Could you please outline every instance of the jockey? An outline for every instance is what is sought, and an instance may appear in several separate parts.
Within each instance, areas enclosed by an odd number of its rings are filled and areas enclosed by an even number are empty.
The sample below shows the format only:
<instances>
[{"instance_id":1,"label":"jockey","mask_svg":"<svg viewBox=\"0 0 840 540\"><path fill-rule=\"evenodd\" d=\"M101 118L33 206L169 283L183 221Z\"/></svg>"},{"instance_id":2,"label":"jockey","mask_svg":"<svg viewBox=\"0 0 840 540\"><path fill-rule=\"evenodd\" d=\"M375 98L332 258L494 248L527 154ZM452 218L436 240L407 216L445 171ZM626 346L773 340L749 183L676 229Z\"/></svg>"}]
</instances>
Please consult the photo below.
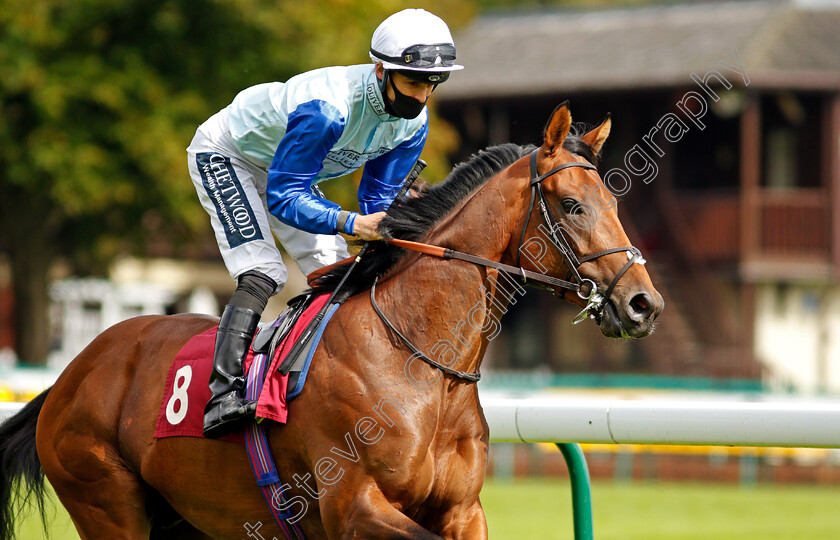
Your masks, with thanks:
<instances>
[{"instance_id":1,"label":"jockey","mask_svg":"<svg viewBox=\"0 0 840 540\"><path fill-rule=\"evenodd\" d=\"M305 274L349 256L341 232L367 240L379 240L378 223L421 153L428 133L427 99L437 85L446 81L452 71L464 68L455 64L455 46L445 21L422 9L407 9L389 16L374 32L369 53L374 64L328 67L300 74L283 83L275 82L257 85L240 92L231 104L201 125L188 149L190 174L203 207L208 212L223 259L237 286L223 313L216 336L213 371L209 383L212 395L204 414L204 436L212 438L222 437L255 412L256 404L243 399L245 382L242 364L268 300L284 286L288 274L272 235L277 238ZM360 213L348 211L325 199L317 184L349 173L364 166L358 193Z\"/></svg>"}]
</instances>

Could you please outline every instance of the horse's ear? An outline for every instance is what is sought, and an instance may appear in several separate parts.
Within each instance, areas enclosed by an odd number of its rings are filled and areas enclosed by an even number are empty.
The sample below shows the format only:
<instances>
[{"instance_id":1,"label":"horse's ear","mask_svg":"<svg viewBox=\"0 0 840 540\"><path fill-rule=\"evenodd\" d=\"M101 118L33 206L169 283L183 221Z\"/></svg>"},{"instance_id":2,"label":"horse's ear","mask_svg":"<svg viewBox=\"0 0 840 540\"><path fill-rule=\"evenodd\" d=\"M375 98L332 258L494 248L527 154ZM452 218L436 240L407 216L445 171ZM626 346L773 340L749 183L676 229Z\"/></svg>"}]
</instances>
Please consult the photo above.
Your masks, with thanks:
<instances>
[{"instance_id":1,"label":"horse's ear","mask_svg":"<svg viewBox=\"0 0 840 540\"><path fill-rule=\"evenodd\" d=\"M610 134L611 126L611 117L609 113L607 113L606 117L601 124L581 137L581 140L591 148L595 156L599 155L604 143Z\"/></svg>"},{"instance_id":2,"label":"horse's ear","mask_svg":"<svg viewBox=\"0 0 840 540\"><path fill-rule=\"evenodd\" d=\"M569 102L565 101L558 106L554 111L544 129L544 144L546 155L550 156L557 149L561 147L570 130L572 122L572 118L569 109Z\"/></svg>"}]
</instances>

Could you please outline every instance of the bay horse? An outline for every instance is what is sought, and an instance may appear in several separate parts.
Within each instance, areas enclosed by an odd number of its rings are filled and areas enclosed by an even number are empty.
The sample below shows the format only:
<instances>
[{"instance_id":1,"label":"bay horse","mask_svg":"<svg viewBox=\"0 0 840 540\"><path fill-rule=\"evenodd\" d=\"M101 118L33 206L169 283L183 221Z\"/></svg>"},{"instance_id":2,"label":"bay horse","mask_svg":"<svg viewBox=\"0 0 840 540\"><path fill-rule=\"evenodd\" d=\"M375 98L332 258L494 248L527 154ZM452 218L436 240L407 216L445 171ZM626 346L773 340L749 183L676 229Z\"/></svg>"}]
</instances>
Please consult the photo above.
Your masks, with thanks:
<instances>
[{"instance_id":1,"label":"bay horse","mask_svg":"<svg viewBox=\"0 0 840 540\"><path fill-rule=\"evenodd\" d=\"M611 119L580 135L569 135L573 120L565 103L550 116L539 149L508 144L483 150L458 167L441 183L391 210L381 224L384 236L405 239L466 255L467 260L446 260L384 242L374 243L345 284L352 294L332 318L317 349L304 391L290 406L288 423L265 427L281 479L292 485L288 495L308 502L298 522L308 538L486 539L487 528L480 500L488 449L488 429L473 381L489 342L497 333L497 321L517 293L520 280L540 282L559 296L582 307L608 337L648 336L664 304L618 221L614 196L605 187L594 166L610 130ZM0 427L0 535L11 537L17 496L31 494L42 503L44 473L83 539L256 538L282 537L255 482L243 445L195 437L153 438L168 367L183 344L217 324L217 318L183 314L132 318L103 332L67 366L54 385ZM344 273L341 267L323 275L314 288L329 290Z\"/></svg>"}]
</instances>

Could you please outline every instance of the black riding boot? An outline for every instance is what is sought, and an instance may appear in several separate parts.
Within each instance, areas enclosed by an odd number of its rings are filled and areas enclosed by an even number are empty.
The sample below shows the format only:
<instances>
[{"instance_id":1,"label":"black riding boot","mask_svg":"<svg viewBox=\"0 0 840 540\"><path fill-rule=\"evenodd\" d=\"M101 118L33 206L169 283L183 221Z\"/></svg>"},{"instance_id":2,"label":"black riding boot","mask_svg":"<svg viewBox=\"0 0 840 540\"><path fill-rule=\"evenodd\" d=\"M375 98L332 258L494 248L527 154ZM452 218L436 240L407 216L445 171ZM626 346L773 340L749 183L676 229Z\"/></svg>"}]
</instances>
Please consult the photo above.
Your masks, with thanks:
<instances>
[{"instance_id":1,"label":"black riding boot","mask_svg":"<svg viewBox=\"0 0 840 540\"><path fill-rule=\"evenodd\" d=\"M229 434L245 419L253 415L256 409L256 402L245 400L244 393L246 384L243 367L243 362L247 354L260 319L260 314L252 310L231 305L227 305L222 315L216 337L214 356L214 367L209 383L212 396L205 408L203 433L206 438L218 438Z\"/></svg>"}]
</instances>

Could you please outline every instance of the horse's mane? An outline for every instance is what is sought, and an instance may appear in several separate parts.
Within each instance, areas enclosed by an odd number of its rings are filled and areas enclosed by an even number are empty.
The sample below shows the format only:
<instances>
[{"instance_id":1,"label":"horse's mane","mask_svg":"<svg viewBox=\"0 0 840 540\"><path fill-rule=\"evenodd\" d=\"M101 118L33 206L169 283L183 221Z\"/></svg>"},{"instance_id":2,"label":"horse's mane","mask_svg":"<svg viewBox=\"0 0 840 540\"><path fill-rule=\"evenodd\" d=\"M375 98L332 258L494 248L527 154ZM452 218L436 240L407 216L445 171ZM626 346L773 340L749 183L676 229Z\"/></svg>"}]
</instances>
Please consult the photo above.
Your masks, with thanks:
<instances>
[{"instance_id":1,"label":"horse's mane","mask_svg":"<svg viewBox=\"0 0 840 540\"><path fill-rule=\"evenodd\" d=\"M406 199L401 204L391 207L381 222L379 228L383 237L417 241L471 193L501 171L534 149L533 145L521 146L510 142L478 151L467 160L455 166L451 173L441 183L433 185L419 196ZM366 252L342 287L342 296L351 296L370 287L375 279L390 270L406 251L383 241L370 242ZM350 262L332 269L317 280L311 289L315 294L332 292L344 277ZM597 155L575 134L580 130L575 130L564 141L564 148L585 158L597 166Z\"/></svg>"}]
</instances>

